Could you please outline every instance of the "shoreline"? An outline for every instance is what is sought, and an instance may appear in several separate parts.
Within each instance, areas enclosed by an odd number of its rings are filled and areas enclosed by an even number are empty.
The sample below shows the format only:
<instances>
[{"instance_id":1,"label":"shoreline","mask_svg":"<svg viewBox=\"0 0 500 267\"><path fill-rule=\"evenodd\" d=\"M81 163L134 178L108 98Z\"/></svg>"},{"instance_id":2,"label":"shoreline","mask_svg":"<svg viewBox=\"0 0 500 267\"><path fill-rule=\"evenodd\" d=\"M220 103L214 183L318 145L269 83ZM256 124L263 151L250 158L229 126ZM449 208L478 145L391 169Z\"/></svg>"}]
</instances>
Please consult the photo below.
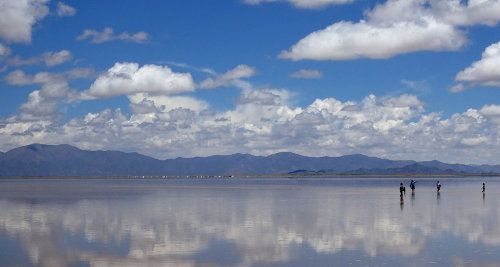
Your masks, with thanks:
<instances>
[{"instance_id":1,"label":"shoreline","mask_svg":"<svg viewBox=\"0 0 500 267\"><path fill-rule=\"evenodd\" d=\"M164 179L188 179L219 180L242 179L274 179L278 178L287 179L301 179L314 178L331 179L354 178L455 178L478 177L500 177L500 173L476 174L427 174L421 173L423 174L259 174L237 175L102 175L98 176L92 175L83 175L79 176L73 175L69 176L61 175L53 175L47 176L43 175L37 176L0 176L0 180L21 180L38 179L42 180L69 179L124 179L126 180L131 179L135 180L148 179L155 179L159 180Z\"/></svg>"}]
</instances>

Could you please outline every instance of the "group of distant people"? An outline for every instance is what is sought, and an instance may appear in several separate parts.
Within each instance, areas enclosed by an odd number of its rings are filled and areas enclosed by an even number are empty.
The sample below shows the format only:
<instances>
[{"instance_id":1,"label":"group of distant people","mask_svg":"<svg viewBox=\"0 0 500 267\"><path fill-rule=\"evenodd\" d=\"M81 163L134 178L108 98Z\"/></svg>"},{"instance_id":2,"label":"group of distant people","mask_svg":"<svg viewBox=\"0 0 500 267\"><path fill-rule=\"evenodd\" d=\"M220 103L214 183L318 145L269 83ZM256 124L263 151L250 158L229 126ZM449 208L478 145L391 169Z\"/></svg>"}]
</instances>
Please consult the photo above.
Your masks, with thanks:
<instances>
[{"instance_id":1,"label":"group of distant people","mask_svg":"<svg viewBox=\"0 0 500 267\"><path fill-rule=\"evenodd\" d=\"M400 186L400 196L403 196L406 192L406 188L401 181ZM412 180L410 182L410 189L412 190L412 194L414 192L415 188L416 181Z\"/></svg>"},{"instance_id":2,"label":"group of distant people","mask_svg":"<svg viewBox=\"0 0 500 267\"><path fill-rule=\"evenodd\" d=\"M400 196L402 196L406 193L406 189L402 182L400 184ZM412 191L412 193L414 193L416 181L412 179L410 182L410 187ZM440 193L441 187L441 183L440 185L439 179L436 184L437 193ZM482 192L485 193L485 184L483 181L482 186Z\"/></svg>"}]
</instances>

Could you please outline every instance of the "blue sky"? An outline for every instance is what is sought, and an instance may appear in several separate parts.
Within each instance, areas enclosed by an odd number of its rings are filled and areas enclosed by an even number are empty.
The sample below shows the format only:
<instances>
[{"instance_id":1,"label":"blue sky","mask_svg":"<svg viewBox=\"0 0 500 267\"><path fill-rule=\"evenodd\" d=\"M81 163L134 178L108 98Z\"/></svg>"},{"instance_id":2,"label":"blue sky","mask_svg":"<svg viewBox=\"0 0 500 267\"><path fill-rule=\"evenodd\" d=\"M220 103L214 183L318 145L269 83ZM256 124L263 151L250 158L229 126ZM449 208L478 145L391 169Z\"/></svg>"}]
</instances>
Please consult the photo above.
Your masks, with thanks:
<instances>
[{"instance_id":1,"label":"blue sky","mask_svg":"<svg viewBox=\"0 0 500 267\"><path fill-rule=\"evenodd\" d=\"M492 0L447 1L425 0L378 1L350 0L121 1L92 1L0 0L0 150L5 151L14 147L31 143L67 143L86 149L109 149L139 152L160 158L200 156L215 154L246 153L265 155L281 151L289 151L314 156L360 153L390 158L419 159L438 159L451 162L498 163L500 116L500 47L499 43L500 1Z\"/></svg>"}]
</instances>

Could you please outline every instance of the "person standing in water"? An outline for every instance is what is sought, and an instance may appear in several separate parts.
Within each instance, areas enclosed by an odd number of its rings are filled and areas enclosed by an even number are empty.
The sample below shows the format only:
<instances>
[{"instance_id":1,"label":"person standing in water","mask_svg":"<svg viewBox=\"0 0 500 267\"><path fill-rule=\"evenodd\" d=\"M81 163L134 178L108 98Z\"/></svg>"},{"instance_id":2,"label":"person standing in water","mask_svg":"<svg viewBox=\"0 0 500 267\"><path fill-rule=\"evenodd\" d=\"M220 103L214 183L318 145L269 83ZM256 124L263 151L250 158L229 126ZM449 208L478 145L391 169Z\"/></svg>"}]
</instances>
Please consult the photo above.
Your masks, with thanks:
<instances>
[{"instance_id":1,"label":"person standing in water","mask_svg":"<svg viewBox=\"0 0 500 267\"><path fill-rule=\"evenodd\" d=\"M410 182L410 187L412 191L412 194L415 189L415 185L416 181L412 180Z\"/></svg>"},{"instance_id":2,"label":"person standing in water","mask_svg":"<svg viewBox=\"0 0 500 267\"><path fill-rule=\"evenodd\" d=\"M439 193L441 188L441 185L439 181L437 181L436 188L437 188L437 192Z\"/></svg>"},{"instance_id":3,"label":"person standing in water","mask_svg":"<svg viewBox=\"0 0 500 267\"><path fill-rule=\"evenodd\" d=\"M482 193L485 193L485 184L483 181L482 186Z\"/></svg>"},{"instance_id":4,"label":"person standing in water","mask_svg":"<svg viewBox=\"0 0 500 267\"><path fill-rule=\"evenodd\" d=\"M400 196L402 197L405 191L405 187L404 187L403 183L400 183Z\"/></svg>"}]
</instances>

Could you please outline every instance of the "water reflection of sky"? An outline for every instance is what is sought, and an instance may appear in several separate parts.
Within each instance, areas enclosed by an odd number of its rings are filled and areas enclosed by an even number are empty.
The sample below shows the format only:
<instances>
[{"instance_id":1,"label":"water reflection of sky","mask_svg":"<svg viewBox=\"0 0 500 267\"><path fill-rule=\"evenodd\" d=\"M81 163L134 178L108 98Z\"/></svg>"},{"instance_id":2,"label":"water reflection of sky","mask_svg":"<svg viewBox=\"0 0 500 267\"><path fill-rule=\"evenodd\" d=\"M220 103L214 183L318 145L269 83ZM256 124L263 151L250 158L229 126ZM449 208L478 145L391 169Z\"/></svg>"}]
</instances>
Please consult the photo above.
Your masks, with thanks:
<instances>
[{"instance_id":1,"label":"water reflection of sky","mask_svg":"<svg viewBox=\"0 0 500 267\"><path fill-rule=\"evenodd\" d=\"M0 180L0 266L238 266L373 265L437 265L500 264L500 209L499 205L500 181L489 177L484 198L481 192L481 179L442 179L443 188L440 197L435 193L434 180L420 179L414 197L409 189L401 202L398 188L399 180L392 179L334 180L290 180L174 181L74 180L68 181Z\"/></svg>"}]
</instances>

